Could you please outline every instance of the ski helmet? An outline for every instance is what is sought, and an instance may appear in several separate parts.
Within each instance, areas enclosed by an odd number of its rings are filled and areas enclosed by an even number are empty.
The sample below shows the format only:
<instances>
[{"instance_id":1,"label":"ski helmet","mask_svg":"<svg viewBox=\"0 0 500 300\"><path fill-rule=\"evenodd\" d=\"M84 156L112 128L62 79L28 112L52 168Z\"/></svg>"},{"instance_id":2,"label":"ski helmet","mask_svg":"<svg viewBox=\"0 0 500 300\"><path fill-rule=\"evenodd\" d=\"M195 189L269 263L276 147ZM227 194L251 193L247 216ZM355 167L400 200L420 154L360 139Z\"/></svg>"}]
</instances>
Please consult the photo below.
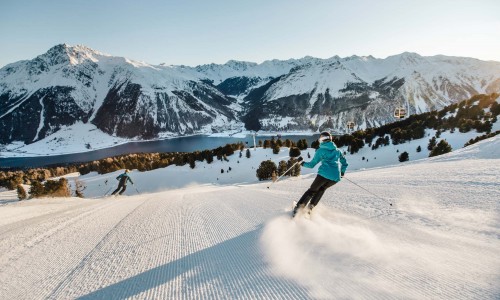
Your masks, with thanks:
<instances>
[{"instance_id":1,"label":"ski helmet","mask_svg":"<svg viewBox=\"0 0 500 300\"><path fill-rule=\"evenodd\" d=\"M128 173L131 171L128 169L126 169L125 172Z\"/></svg>"},{"instance_id":2,"label":"ski helmet","mask_svg":"<svg viewBox=\"0 0 500 300\"><path fill-rule=\"evenodd\" d=\"M326 131L321 133L319 138L319 142L332 141L332 137L330 133Z\"/></svg>"}]
</instances>

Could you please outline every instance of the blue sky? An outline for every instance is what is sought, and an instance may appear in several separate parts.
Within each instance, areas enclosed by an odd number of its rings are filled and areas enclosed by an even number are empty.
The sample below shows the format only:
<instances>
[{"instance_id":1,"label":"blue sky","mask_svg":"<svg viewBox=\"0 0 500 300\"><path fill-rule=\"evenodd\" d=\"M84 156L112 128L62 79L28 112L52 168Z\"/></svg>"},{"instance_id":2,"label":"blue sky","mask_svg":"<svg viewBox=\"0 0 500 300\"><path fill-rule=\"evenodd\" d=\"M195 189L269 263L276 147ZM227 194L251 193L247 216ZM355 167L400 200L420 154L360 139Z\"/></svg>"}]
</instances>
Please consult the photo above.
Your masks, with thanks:
<instances>
[{"instance_id":1,"label":"blue sky","mask_svg":"<svg viewBox=\"0 0 500 300\"><path fill-rule=\"evenodd\" d=\"M82 44L109 54L152 63L195 65L209 63L224 63L230 59L259 62L270 59L300 58L308 55L323 58L334 56L369 55L381 58L407 51L428 55L438 54L473 57L485 60L500 60L500 0L479 0L475 1L449 0L377 0L328 1L324 0L254 0L250 1L238 0L177 0L144 0L140 1L114 0L0 0L0 66L23 59L31 59L57 44L66 43L71 45Z\"/></svg>"}]
</instances>

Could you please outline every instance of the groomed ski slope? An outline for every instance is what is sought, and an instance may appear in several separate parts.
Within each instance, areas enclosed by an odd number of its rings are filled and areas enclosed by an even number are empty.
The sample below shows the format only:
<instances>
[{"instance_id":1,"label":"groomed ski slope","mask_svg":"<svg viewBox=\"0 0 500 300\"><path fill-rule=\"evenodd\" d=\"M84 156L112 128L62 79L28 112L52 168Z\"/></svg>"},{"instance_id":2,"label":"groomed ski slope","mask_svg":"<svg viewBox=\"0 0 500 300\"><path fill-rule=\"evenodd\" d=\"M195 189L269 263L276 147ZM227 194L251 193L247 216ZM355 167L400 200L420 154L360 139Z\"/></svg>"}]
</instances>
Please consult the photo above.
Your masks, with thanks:
<instances>
[{"instance_id":1,"label":"groomed ski slope","mask_svg":"<svg viewBox=\"0 0 500 300\"><path fill-rule=\"evenodd\" d=\"M182 180L157 171L131 173L138 188L142 187L139 195L130 185L126 196L112 198L78 199L41 199L16 202L14 192L2 192L0 205L0 299L282 299L500 299L500 140L498 136L443 156L398 165L347 173L346 177L384 199L379 199L345 180L328 190L309 220L301 216L293 220L289 218L290 202L299 198L311 183L315 175L307 174L297 178L288 178L267 188L269 182L254 183L255 170L249 170L247 183L234 169L223 182L221 176L215 185L206 182L208 165L198 164L195 170L179 169L179 177L191 175L189 186L180 184ZM112 176L90 174L82 177L89 190L101 193L98 183ZM238 184L229 184L232 172Z\"/></svg>"}]
</instances>

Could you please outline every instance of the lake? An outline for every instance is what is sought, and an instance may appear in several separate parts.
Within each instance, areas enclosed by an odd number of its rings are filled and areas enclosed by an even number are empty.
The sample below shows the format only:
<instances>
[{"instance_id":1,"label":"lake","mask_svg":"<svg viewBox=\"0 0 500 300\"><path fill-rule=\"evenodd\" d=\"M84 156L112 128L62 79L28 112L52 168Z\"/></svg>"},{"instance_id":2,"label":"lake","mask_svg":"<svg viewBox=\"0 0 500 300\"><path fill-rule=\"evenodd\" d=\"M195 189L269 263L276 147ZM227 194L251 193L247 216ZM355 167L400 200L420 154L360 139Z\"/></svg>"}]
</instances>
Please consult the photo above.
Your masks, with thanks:
<instances>
[{"instance_id":1,"label":"lake","mask_svg":"<svg viewBox=\"0 0 500 300\"><path fill-rule=\"evenodd\" d=\"M199 150L212 149L231 143L235 143L242 142L250 147L253 147L253 138L250 134L244 137L224 137L192 136L175 138L155 141L139 142L132 142L108 148L81 153L27 157L0 158L0 168L8 168L12 167L21 168L31 168L40 167L58 164L66 164L71 163L86 162L119 155L133 153L173 152L191 152ZM296 142L300 139L306 139L309 144L316 139L318 135L292 135L290 136L282 135L281 140L289 139ZM261 140L271 139L273 136L256 136L256 144Z\"/></svg>"}]
</instances>

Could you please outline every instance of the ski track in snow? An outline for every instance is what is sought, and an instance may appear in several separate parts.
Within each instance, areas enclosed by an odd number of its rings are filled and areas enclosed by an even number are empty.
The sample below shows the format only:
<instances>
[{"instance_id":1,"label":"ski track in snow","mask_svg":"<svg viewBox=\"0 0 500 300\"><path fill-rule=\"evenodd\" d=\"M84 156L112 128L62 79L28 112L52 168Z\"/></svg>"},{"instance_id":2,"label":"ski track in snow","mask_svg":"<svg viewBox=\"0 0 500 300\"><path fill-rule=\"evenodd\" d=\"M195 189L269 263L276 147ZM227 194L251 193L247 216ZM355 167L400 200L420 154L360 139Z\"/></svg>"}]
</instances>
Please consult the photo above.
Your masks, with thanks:
<instances>
[{"instance_id":1,"label":"ski track in snow","mask_svg":"<svg viewBox=\"0 0 500 300\"><path fill-rule=\"evenodd\" d=\"M382 198L392 202L392 206L345 180L329 189L309 220L300 215L292 221L290 214L292 200L297 200L315 179L313 174L283 180L266 189L270 182L223 186L199 185L140 195L89 199L41 199L18 202L6 202L0 209L0 293L0 299L345 299L500 299L500 206L498 137L490 147L478 146L440 157L403 165L348 173L347 177ZM493 157L474 157L475 150L493 151ZM143 174L134 172L134 181L140 182Z\"/></svg>"}]
</instances>

